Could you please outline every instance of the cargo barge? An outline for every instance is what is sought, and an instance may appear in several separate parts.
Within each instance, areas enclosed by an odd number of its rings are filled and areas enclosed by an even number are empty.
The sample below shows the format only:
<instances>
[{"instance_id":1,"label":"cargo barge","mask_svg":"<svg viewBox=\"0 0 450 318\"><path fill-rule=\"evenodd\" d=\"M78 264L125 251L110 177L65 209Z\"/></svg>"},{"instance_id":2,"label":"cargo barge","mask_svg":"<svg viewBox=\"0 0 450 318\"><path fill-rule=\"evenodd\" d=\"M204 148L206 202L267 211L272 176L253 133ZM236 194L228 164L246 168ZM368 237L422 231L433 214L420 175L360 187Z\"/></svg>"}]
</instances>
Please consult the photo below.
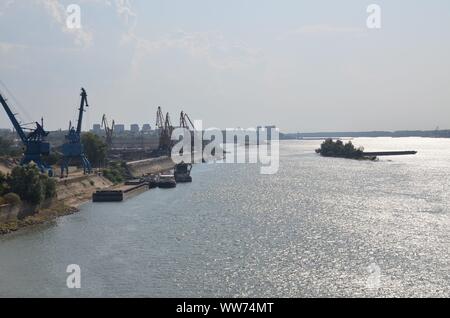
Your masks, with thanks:
<instances>
[{"instance_id":1,"label":"cargo barge","mask_svg":"<svg viewBox=\"0 0 450 318\"><path fill-rule=\"evenodd\" d=\"M103 190L99 190L93 193L92 200L94 202L121 202L131 197L149 190L149 186L147 182L142 182L138 184L133 184L125 185L119 188L115 189Z\"/></svg>"}]
</instances>

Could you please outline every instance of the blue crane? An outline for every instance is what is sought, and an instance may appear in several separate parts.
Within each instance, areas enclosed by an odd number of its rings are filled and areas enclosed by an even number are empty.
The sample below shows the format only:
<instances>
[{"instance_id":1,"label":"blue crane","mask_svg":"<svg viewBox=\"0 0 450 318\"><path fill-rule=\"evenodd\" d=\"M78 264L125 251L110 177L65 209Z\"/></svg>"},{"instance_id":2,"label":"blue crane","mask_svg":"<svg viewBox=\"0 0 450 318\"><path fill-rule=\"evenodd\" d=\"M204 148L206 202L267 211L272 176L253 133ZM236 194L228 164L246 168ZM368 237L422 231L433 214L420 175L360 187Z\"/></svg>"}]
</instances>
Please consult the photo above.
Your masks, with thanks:
<instances>
[{"instance_id":1,"label":"blue crane","mask_svg":"<svg viewBox=\"0 0 450 318\"><path fill-rule=\"evenodd\" d=\"M63 145L62 149L63 155L61 167L61 177L64 177L64 171L68 177L68 168L70 163L72 159L80 159L85 174L88 174L92 172L91 164L90 163L84 152L83 146L81 142L81 134L83 115L85 111L85 107L88 107L87 96L85 89L81 87L81 99L79 111L79 115L76 129L70 123L69 128L69 133L65 137L66 141Z\"/></svg>"},{"instance_id":2,"label":"blue crane","mask_svg":"<svg viewBox=\"0 0 450 318\"><path fill-rule=\"evenodd\" d=\"M35 122L36 128L32 129L29 133L25 133L24 129L17 119L15 114L11 110L11 109L7 103L7 99L4 98L0 92L0 101L22 142L24 146L24 154L21 160L20 165L27 165L33 161L42 173L48 173L49 176L53 176L52 168L46 164L42 159L42 156L47 156L50 152L50 144L45 139L49 133L44 130L43 120L41 118L41 123Z\"/></svg>"}]
</instances>

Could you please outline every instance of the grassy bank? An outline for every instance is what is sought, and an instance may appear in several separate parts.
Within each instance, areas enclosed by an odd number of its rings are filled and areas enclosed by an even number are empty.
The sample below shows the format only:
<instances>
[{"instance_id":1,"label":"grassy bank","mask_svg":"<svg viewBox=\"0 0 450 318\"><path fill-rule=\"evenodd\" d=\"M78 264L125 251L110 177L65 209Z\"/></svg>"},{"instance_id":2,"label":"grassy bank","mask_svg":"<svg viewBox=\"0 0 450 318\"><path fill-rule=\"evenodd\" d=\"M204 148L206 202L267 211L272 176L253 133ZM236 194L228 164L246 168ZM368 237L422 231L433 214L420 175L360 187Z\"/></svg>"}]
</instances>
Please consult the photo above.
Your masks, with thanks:
<instances>
[{"instance_id":1,"label":"grassy bank","mask_svg":"<svg viewBox=\"0 0 450 318\"><path fill-rule=\"evenodd\" d=\"M132 169L124 162L112 163L108 168L104 169L98 174L85 175L74 173L68 178L62 179L54 179L56 186L56 196L48 206L36 208L37 213L27 213L32 215L2 222L0 220L0 235L17 231L25 227L41 224L52 221L61 216L72 214L79 211L78 206L91 200L93 193L99 189L104 189L114 187L119 187L128 178L133 177L127 170L137 169L136 175L140 176L145 174L162 172L173 168L173 162L168 158L157 158L155 159L140 161L137 168L132 165ZM24 186L25 191L30 187ZM21 210L26 210L24 205Z\"/></svg>"},{"instance_id":2,"label":"grassy bank","mask_svg":"<svg viewBox=\"0 0 450 318\"><path fill-rule=\"evenodd\" d=\"M25 227L39 224L43 224L54 220L58 217L72 214L78 211L78 209L72 206L68 206L61 201L56 201L48 207L44 209L40 209L36 214L26 217L22 219L13 220L6 223L0 223L0 235L11 233L19 230Z\"/></svg>"}]
</instances>

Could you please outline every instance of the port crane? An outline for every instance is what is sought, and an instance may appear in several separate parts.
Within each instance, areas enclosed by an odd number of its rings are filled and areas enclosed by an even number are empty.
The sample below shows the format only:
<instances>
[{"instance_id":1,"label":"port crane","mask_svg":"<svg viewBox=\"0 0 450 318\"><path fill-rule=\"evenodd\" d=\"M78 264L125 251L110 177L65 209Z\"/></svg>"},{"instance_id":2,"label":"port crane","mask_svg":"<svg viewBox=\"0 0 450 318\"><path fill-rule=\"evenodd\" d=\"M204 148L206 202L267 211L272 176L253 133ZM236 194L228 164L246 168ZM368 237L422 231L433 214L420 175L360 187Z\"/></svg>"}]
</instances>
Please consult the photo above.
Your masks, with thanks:
<instances>
[{"instance_id":1,"label":"port crane","mask_svg":"<svg viewBox=\"0 0 450 318\"><path fill-rule=\"evenodd\" d=\"M160 130L161 132L164 128L164 118L162 110L160 106L158 106L156 117L156 128Z\"/></svg>"},{"instance_id":2,"label":"port crane","mask_svg":"<svg viewBox=\"0 0 450 318\"><path fill-rule=\"evenodd\" d=\"M181 111L180 116L180 126L181 128L185 128L189 130L195 130L195 127L192 121L188 115L188 114L183 111Z\"/></svg>"},{"instance_id":3,"label":"port crane","mask_svg":"<svg viewBox=\"0 0 450 318\"><path fill-rule=\"evenodd\" d=\"M159 141L159 146L158 150L160 153L169 154L172 148L172 142L171 138L173 127L171 122L169 113L166 113L166 116L164 117L161 107L158 107L156 118L156 126L159 131L160 136Z\"/></svg>"},{"instance_id":4,"label":"port crane","mask_svg":"<svg viewBox=\"0 0 450 318\"><path fill-rule=\"evenodd\" d=\"M53 176L52 168L43 161L42 156L47 156L50 152L50 143L45 140L49 133L44 128L43 120L41 117L41 123L35 122L35 129L30 129L30 133L25 133L26 128L21 125L7 103L7 98L6 100L0 92L0 101L9 118L20 138L24 146L24 154L19 165L27 165L33 161L42 173L46 173L50 176Z\"/></svg>"},{"instance_id":5,"label":"port crane","mask_svg":"<svg viewBox=\"0 0 450 318\"><path fill-rule=\"evenodd\" d=\"M83 146L81 142L81 131L82 127L83 115L85 111L85 107L88 107L87 95L85 89L81 87L81 101L80 103L78 120L76 128L69 124L69 133L65 137L66 141L63 145L62 149L63 155L61 167L61 178L64 177L64 171L66 176L68 176L68 168L70 163L72 159L80 159L81 163L83 167L84 174L88 174L92 172L91 164L90 163L84 152Z\"/></svg>"},{"instance_id":6,"label":"port crane","mask_svg":"<svg viewBox=\"0 0 450 318\"><path fill-rule=\"evenodd\" d=\"M183 111L181 111L180 116L180 127L188 130L191 138L191 150L192 152L194 147L195 141L194 143L195 133L195 127L193 123L188 114ZM180 154L184 152L181 149Z\"/></svg>"},{"instance_id":7,"label":"port crane","mask_svg":"<svg viewBox=\"0 0 450 318\"><path fill-rule=\"evenodd\" d=\"M102 118L102 124L101 124L105 131L105 141L108 149L110 149L112 146L112 139L114 131L115 121L113 120L111 125L109 125L106 115L104 114Z\"/></svg>"}]
</instances>

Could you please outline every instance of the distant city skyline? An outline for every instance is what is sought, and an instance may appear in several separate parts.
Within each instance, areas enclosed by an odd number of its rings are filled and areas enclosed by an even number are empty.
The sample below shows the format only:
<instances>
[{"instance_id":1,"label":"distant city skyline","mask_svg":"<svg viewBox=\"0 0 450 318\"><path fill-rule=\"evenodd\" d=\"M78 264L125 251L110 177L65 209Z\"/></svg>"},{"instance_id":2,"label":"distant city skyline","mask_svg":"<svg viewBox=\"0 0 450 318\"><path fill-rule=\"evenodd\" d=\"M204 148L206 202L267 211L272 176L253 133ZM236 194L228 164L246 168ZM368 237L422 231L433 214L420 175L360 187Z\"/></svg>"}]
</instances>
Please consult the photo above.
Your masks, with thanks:
<instances>
[{"instance_id":1,"label":"distant city skyline","mask_svg":"<svg viewBox=\"0 0 450 318\"><path fill-rule=\"evenodd\" d=\"M25 122L36 121L43 117L49 130L67 129L70 120L75 123L81 86L87 89L89 104L82 130L91 130L94 123L100 123L103 113L118 123L154 125L157 107L161 106L176 122L182 109L193 119L203 120L204 127L228 128L275 124L283 132L402 130L429 130L450 128L450 2L442 0L428 1L368 1L352 0L341 2L328 0L312 1L287 0L282 2L265 0L231 1L203 0L113 1L105 0L61 1L55 0L0 0L0 79L18 99L19 105L11 98L11 104ZM367 6L374 3L381 7L381 29L367 29ZM82 29L67 29L67 9L70 4L79 4ZM0 128L11 128L6 114L0 108ZM0 84L0 90L10 96Z\"/></svg>"}]
</instances>

